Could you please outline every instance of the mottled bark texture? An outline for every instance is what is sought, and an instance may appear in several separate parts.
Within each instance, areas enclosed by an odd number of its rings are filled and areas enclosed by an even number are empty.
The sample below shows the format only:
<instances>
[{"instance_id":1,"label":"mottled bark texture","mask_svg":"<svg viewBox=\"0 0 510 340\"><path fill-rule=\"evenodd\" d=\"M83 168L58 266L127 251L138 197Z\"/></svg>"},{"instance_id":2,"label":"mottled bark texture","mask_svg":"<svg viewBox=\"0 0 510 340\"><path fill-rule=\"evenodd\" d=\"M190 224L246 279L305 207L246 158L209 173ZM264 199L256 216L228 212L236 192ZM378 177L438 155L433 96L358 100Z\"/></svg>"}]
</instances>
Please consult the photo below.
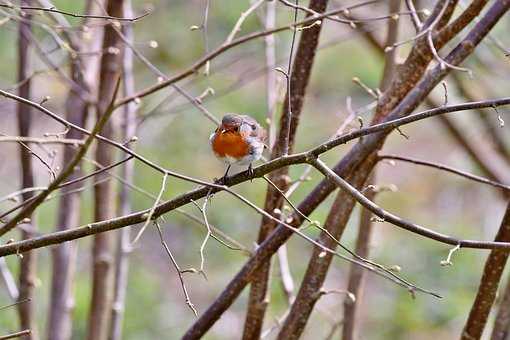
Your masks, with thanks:
<instances>
[{"instance_id":1,"label":"mottled bark texture","mask_svg":"<svg viewBox=\"0 0 510 340\"><path fill-rule=\"evenodd\" d=\"M509 255L509 251L501 250L492 250L487 258L480 284L467 321L462 332L461 339L468 340L480 339L486 324L489 313L494 302L501 277ZM494 241L506 242L510 242L510 203L509 203L497 234Z\"/></svg>"},{"instance_id":2,"label":"mottled bark texture","mask_svg":"<svg viewBox=\"0 0 510 340\"><path fill-rule=\"evenodd\" d=\"M288 152L292 152L306 91L313 65L322 25L302 31L293 65L290 83L291 83L290 103L292 111L288 144ZM271 262L267 261L258 271L252 281L243 335L243 339L258 339L261 333L265 314L269 301L269 282ZM287 126L289 117L287 113L289 109L287 93L282 110L280 122L280 128L271 156L272 160L282 155L287 136L285 127ZM281 193L268 184L264 209L269 213L279 218L274 212L276 208L281 211L284 200ZM288 166L271 173L270 178L280 190L285 192L289 187L288 172ZM266 217L262 218L257 244L261 244L276 227L276 222ZM325 12L328 0L312 0L308 6L317 12Z\"/></svg>"},{"instance_id":3,"label":"mottled bark texture","mask_svg":"<svg viewBox=\"0 0 510 340\"><path fill-rule=\"evenodd\" d=\"M113 294L113 233L107 232L95 235L92 250L93 268L93 280L92 295L87 336L89 340L107 340ZM113 97L116 85L121 73L123 44L114 29L109 25L105 27L103 46L103 50L111 52L103 55L101 62L97 111L99 117L105 113ZM96 221L106 220L115 216L115 189L112 181L107 181L96 185L94 189L94 213ZM99 164L106 165L113 163L115 159L114 154L114 149L104 143L98 143L96 151L96 160ZM123 1L117 0L108 0L107 5L107 11L110 16L123 17ZM114 127L111 120L105 124L101 133L106 138L114 139Z\"/></svg>"},{"instance_id":4,"label":"mottled bark texture","mask_svg":"<svg viewBox=\"0 0 510 340\"><path fill-rule=\"evenodd\" d=\"M29 300L18 305L18 310L21 329L30 329L31 333L22 337L24 339L38 339L36 327L36 321L35 308L36 304L35 297L35 282L37 278L36 255L34 251L30 251L23 254L20 261L19 286L19 301ZM30 15L26 16L27 21L19 22L18 33L18 81L23 83L19 89L19 96L30 99L31 87L31 81L26 79L30 76L29 37L31 30ZM25 145L20 145L19 148L21 179L21 188L28 188L34 186L34 181L32 152ZM19 136L29 136L32 118L32 111L30 107L21 103L17 103L17 113ZM23 239L34 237L36 226L33 215L29 217L31 221L25 224L21 232ZM26 200L32 197L33 193L23 193L22 198ZM21 4L26 5L30 2L23 0Z\"/></svg>"},{"instance_id":5,"label":"mottled bark texture","mask_svg":"<svg viewBox=\"0 0 510 340\"><path fill-rule=\"evenodd\" d=\"M321 295L321 291L333 257L331 253L323 254L323 250L315 246L299 291L288 315L278 335L278 339L299 339L314 307ZM324 225L325 229L338 240L340 239L356 202L353 197L344 191L340 191L337 196L331 208ZM346 178L356 189L361 189L376 161L376 157L370 157L364 165L367 169L362 167ZM323 245L331 249L335 249L338 245L326 233L322 232L319 237L318 241Z\"/></svg>"},{"instance_id":6,"label":"mottled bark texture","mask_svg":"<svg viewBox=\"0 0 510 340\"><path fill-rule=\"evenodd\" d=\"M509 339L510 333L510 280L508 280L505 288L503 292L503 297L500 302L499 307L494 323L494 327L492 331L490 340L505 340Z\"/></svg>"}]
</instances>

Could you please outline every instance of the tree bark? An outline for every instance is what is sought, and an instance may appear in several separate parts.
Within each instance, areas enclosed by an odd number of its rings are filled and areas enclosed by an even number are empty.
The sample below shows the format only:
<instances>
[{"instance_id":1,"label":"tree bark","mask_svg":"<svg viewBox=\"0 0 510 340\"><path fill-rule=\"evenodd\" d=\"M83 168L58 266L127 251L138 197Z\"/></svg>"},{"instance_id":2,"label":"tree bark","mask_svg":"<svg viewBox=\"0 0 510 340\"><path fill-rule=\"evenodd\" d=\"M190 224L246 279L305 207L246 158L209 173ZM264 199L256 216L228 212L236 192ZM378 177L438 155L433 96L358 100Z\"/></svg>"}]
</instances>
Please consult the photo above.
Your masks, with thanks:
<instances>
[{"instance_id":1,"label":"tree bark","mask_svg":"<svg viewBox=\"0 0 510 340\"><path fill-rule=\"evenodd\" d=\"M109 336L109 340L118 340L122 339L122 328L125 305L125 300L128 282L129 260L128 255L130 251L130 227L126 227L116 232L117 240L116 248L114 298L111 313L111 323ZM133 53L131 49L127 48L124 52L123 61L124 96L130 96L135 93L135 84L133 70ZM122 128L122 139L127 141L136 134L136 103L129 103L123 107ZM125 215L131 213L131 200L128 187L124 185L120 188L119 201L119 215ZM129 162L124 164L121 170L122 177L129 183L133 183L134 173L134 162ZM125 25L123 29L126 40L127 38L132 44L134 40L133 25ZM124 17L133 17L133 13L131 0L125 0L124 7Z\"/></svg>"},{"instance_id":2,"label":"tree bark","mask_svg":"<svg viewBox=\"0 0 510 340\"><path fill-rule=\"evenodd\" d=\"M299 291L288 315L277 338L280 339L299 339L305 326L316 303L320 297L323 284L333 257L331 253L323 254L323 249L315 246ZM350 216L356 202L353 197L344 191L340 191L337 196L330 210L324 226L337 240L340 240ZM353 186L359 189L363 186L371 170L377 161L376 157L372 157L363 166L367 168L361 168L350 176L346 178ZM322 232L318 240L323 245L331 249L335 249L338 245L326 233Z\"/></svg>"},{"instance_id":3,"label":"tree bark","mask_svg":"<svg viewBox=\"0 0 510 340\"><path fill-rule=\"evenodd\" d=\"M107 340L110 321L113 292L113 262L112 245L114 233L109 232L95 235L93 244L92 257L93 262L92 295L88 329L88 340ZM110 51L103 55L101 61L97 111L99 117L105 113L114 94L116 85L121 73L122 56L123 46L122 42L111 25L105 27L102 51ZM115 216L115 194L113 182L107 181L94 186L94 213L96 221L106 220ZM98 143L96 151L96 162L105 165L113 163L115 156L112 148L103 143ZM107 12L109 16L122 17L123 13L123 0L108 0L107 5ZM105 124L101 133L106 138L114 139L114 127L111 120Z\"/></svg>"},{"instance_id":4,"label":"tree bark","mask_svg":"<svg viewBox=\"0 0 510 340\"><path fill-rule=\"evenodd\" d=\"M489 255L485 264L483 273L478 290L466 323L461 336L461 340L469 340L480 339L486 324L489 313L494 302L501 277L505 266L508 259L509 251L503 250L492 250ZM510 242L510 201L507 206L506 211L495 239L496 241L505 242Z\"/></svg>"},{"instance_id":5,"label":"tree bark","mask_svg":"<svg viewBox=\"0 0 510 340\"><path fill-rule=\"evenodd\" d=\"M510 335L510 280L509 280L504 290L503 294L496 317L494 323L494 327L491 336L490 340L507 340Z\"/></svg>"},{"instance_id":6,"label":"tree bark","mask_svg":"<svg viewBox=\"0 0 510 340\"><path fill-rule=\"evenodd\" d=\"M309 81L318 43L322 25L303 30L294 60L291 77L291 92L290 96L292 113L288 143L288 151L292 152L296 133L302 109L307 86ZM243 339L254 339L259 338L261 333L265 314L269 301L269 282L271 262L267 261L258 271L251 284L249 300L243 335ZM286 127L288 123L288 99L289 93L287 93L282 110L280 122L280 128L277 139L273 148L271 158L273 159L282 155L286 138ZM268 184L264 209L269 213L274 215L275 208L281 210L284 200L281 193ZM270 178L279 189L284 192L288 189L288 166L271 173ZM262 219L257 244L262 243L277 225L273 220L263 217ZM328 0L311 0L309 7L317 12L325 12Z\"/></svg>"},{"instance_id":7,"label":"tree bark","mask_svg":"<svg viewBox=\"0 0 510 340\"><path fill-rule=\"evenodd\" d=\"M364 281L364 269L351 263L350 268L347 291L353 294L355 298L354 302L349 296L344 299L344 316L342 326L342 340L350 340L359 339L358 333L359 315L359 310L362 300ZM358 234L355 249L355 253L361 257L368 258L371 238L373 228L373 224L371 220L373 214L368 210L362 207L361 210ZM370 190L365 197L373 201L376 194L374 190ZM368 183L375 184L373 173Z\"/></svg>"},{"instance_id":8,"label":"tree bark","mask_svg":"<svg viewBox=\"0 0 510 340\"><path fill-rule=\"evenodd\" d=\"M18 304L18 310L21 329L30 329L31 333L23 336L23 339L32 340L38 339L36 324L35 305L36 307L35 294L35 282L37 278L36 255L34 251L30 251L23 254L20 261L19 286L19 292L18 301L29 300ZM27 21L19 22L18 35L18 82L24 82L19 89L19 96L30 100L31 82L28 78L30 74L29 41L28 37L32 29L30 21L31 15L26 16ZM32 158L32 152L22 145L19 146L21 169L21 187L26 188L33 187L35 182L34 178ZM30 132L32 117L32 111L30 107L21 103L17 103L17 111L18 127L20 136L29 136ZM35 236L36 225L33 214L30 218L30 222L25 224L25 228L21 232L23 240ZM33 193L24 193L22 196L23 200L31 199ZM25 5L30 1L22 0L20 4Z\"/></svg>"},{"instance_id":9,"label":"tree bark","mask_svg":"<svg viewBox=\"0 0 510 340\"><path fill-rule=\"evenodd\" d=\"M73 242L66 242L52 249L52 273L47 336L49 340L70 340L72 335L72 311L74 307L73 285L77 250L77 244ZM70 89L66 103L66 119L72 123L84 127L86 122L89 104L85 99L94 97L94 92L97 92L97 74L96 70L99 62L99 57L89 56L81 58L79 53L75 56L70 57L70 77L79 87ZM80 223L80 192L72 192L80 187L80 182L63 188L62 192L67 194L60 199L57 215L57 231L66 230L72 226ZM99 49L102 35L102 27L94 27L88 30L93 39L87 40L83 35L81 45L77 41L69 40L71 47L78 52L86 52ZM62 163L62 168L72 160L75 151L70 148L65 148ZM88 0L86 13L91 14L97 13L99 5L93 6L92 0ZM84 135L72 128L67 134L67 138L81 139ZM70 181L81 176L81 170L78 169L68 177ZM43 3L46 7L50 7L51 3ZM64 19L63 24L70 25Z\"/></svg>"}]
</instances>

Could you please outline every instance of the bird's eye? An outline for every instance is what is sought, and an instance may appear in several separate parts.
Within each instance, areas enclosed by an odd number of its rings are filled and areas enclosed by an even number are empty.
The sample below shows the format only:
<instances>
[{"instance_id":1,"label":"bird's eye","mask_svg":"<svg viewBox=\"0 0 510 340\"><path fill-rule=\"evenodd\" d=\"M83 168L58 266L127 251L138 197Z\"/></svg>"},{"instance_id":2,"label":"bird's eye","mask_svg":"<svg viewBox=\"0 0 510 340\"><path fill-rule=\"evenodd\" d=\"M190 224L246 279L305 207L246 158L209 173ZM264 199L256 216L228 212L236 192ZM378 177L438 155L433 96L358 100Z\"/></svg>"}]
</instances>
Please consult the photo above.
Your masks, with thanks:
<instances>
[{"instance_id":1,"label":"bird's eye","mask_svg":"<svg viewBox=\"0 0 510 340\"><path fill-rule=\"evenodd\" d=\"M255 126L257 125L251 125L252 130L255 131L257 127Z\"/></svg>"},{"instance_id":2,"label":"bird's eye","mask_svg":"<svg viewBox=\"0 0 510 340\"><path fill-rule=\"evenodd\" d=\"M239 132L239 126L235 126L237 127L234 127L233 131L235 132Z\"/></svg>"}]
</instances>

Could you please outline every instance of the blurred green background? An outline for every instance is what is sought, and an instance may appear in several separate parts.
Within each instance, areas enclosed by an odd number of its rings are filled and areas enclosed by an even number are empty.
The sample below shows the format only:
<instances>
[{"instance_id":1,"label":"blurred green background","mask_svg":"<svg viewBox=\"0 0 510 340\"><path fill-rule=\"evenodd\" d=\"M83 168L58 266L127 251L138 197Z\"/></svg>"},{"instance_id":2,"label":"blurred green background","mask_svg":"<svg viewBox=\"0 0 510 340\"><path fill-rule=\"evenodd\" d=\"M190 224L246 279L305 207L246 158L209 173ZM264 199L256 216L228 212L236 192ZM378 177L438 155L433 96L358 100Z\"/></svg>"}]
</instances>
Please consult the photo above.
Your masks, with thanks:
<instances>
[{"instance_id":1,"label":"blurred green background","mask_svg":"<svg viewBox=\"0 0 510 340\"><path fill-rule=\"evenodd\" d=\"M453 256L453 266L443 267L439 264L448 254L448 247L398 229L386 223L376 223L370 258L382 264L401 266L402 275L413 283L441 294L442 299L420 294L415 299L404 289L367 272L362 308L362 339L446 339L458 337L474 297L487 251L462 249ZM402 163L382 163L377 168L378 184L395 184L399 191L381 193L376 201L389 211L443 233L471 239L492 240L503 214L504 202L499 191L430 169ZM346 98L351 96L354 109L368 104L372 99L350 80L355 76L371 87L377 87L382 73L382 60L364 41L361 33L344 25L329 22L325 25L303 111L295 151L304 151L328 139L347 117ZM172 339L182 335L195 318L185 304L179 282L153 228L149 228L131 254L123 339ZM164 90L143 100L138 115L152 114L139 127L136 151L168 169L206 180L221 176L225 167L209 151L208 138L214 126L183 98L173 94L165 101L171 90ZM226 112L248 113L264 123L266 112L264 43L260 38L230 50L212 61L210 77L201 73L179 84L196 97L211 86L216 92L204 100L204 105L219 118ZM189 26L201 24L205 1L193 0L152 1L153 13L134 25L136 47L165 73L171 75L191 64L205 52L201 31L191 31ZM478 174L479 170L432 118L403 128L409 141L394 133L386 143L385 152L441 162ZM246 260L244 253L231 250L211 239L206 246L206 281L201 275L185 274L192 301L200 313L208 307ZM252 250L261 216L226 193L219 193L212 198L208 210L208 221ZM173 211L164 216L164 235L182 268L200 267L199 249L206 228ZM85 338L91 286L90 239L81 239L79 248L76 282L73 339ZM247 1L211 0L208 37L210 49L222 43L240 15L249 5ZM304 339L324 338L342 315L343 296L334 294L322 297L307 325ZM6 89L16 82L16 26L13 21L0 25L0 86ZM206 335L206 339L238 339L242 331L248 289ZM45 106L62 115L67 88L54 72L35 77L33 98L36 102L47 95L52 98ZM19 168L16 144L1 144L0 152L0 194L5 195L19 188ZM48 304L51 247L38 250L38 283L36 291L40 331L44 333ZM291 270L298 288L312 247L301 239L293 237L288 244ZM269 328L288 307L274 266L271 301L265 327ZM160 190L161 175L136 162L135 184L154 194ZM345 289L349 265L335 259L325 285L326 289ZM58 200L54 198L37 211L37 224L42 232L51 232L55 226L55 213ZM237 191L259 206L263 205L266 185L262 179L236 186ZM3 97L0 102L3 117L0 133L16 135L14 104ZM277 66L286 67L292 32L288 31L276 35ZM472 83L485 78L504 85L505 75L492 72L475 61L467 61L477 76ZM17 329L16 310L0 310L0 335ZM135 60L136 88L141 89L157 80L144 65ZM35 114L34 136L60 130L59 126L43 115ZM172 177L163 196L167 200L195 186ZM475 129L472 112L456 114L456 120L470 130L469 135L483 142L485 137ZM322 177L312 170L310 181L303 183L292 197L298 203ZM356 208L343 239L344 244L353 249L359 213ZM83 193L82 223L92 221L92 188ZM54 1L57 8L78 13L83 13L82 1ZM154 201L133 191L134 209L149 208ZM349 148L347 144L330 152L322 158L333 165ZM278 4L277 24L282 25L292 20L292 11ZM253 14L242 27L241 34L261 29L260 21ZM313 220L324 222L332 197L311 215ZM49 177L45 169L37 165L37 185L47 185ZM412 34L409 19L402 17L401 39ZM384 37L385 23L381 21L369 25L379 37ZM36 34L49 50L53 44L44 31L37 29ZM0 306L11 303L5 288L0 288ZM11 255L6 262L16 276L18 259ZM65 53L52 53L52 61L66 64ZM33 69L43 70L46 66L32 53ZM295 180L303 172L304 166L293 166L290 175ZM504 36L509 19L495 29L495 36ZM135 12L140 14L148 4L144 1L134 1ZM506 93L503 85L491 88L494 97ZM199 217L201 212L190 204L183 209ZM461 101L452 88L449 99L451 103ZM54 164L60 164L61 149L52 146L58 153ZM5 211L13 202L2 202L0 208ZM385 10L382 5L373 7L378 14ZM409 48L404 46L399 51L403 58ZM158 48L150 47L150 41L157 41ZM501 109L503 118L508 118L507 110ZM367 123L371 114L366 112L363 117ZM480 46L488 54L491 46ZM310 228L306 232L311 235L318 234ZM81 20L69 19L76 26ZM361 11L366 17L375 13Z\"/></svg>"}]
</instances>

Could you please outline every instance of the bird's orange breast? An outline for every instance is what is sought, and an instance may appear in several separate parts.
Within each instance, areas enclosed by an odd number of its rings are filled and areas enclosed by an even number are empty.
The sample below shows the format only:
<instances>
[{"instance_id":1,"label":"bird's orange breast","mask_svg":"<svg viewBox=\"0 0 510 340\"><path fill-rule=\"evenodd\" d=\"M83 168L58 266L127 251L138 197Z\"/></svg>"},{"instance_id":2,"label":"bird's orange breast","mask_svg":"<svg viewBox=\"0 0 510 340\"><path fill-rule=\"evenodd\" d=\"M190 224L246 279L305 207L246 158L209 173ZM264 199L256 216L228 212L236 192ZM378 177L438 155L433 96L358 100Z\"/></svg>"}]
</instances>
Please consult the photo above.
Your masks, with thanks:
<instances>
[{"instance_id":1,"label":"bird's orange breast","mask_svg":"<svg viewBox=\"0 0 510 340\"><path fill-rule=\"evenodd\" d=\"M212 142L212 149L218 156L223 157L228 156L236 158L241 158L245 156L249 153L249 145L242 136L238 133L228 131L223 133L216 133L216 134Z\"/></svg>"}]
</instances>

